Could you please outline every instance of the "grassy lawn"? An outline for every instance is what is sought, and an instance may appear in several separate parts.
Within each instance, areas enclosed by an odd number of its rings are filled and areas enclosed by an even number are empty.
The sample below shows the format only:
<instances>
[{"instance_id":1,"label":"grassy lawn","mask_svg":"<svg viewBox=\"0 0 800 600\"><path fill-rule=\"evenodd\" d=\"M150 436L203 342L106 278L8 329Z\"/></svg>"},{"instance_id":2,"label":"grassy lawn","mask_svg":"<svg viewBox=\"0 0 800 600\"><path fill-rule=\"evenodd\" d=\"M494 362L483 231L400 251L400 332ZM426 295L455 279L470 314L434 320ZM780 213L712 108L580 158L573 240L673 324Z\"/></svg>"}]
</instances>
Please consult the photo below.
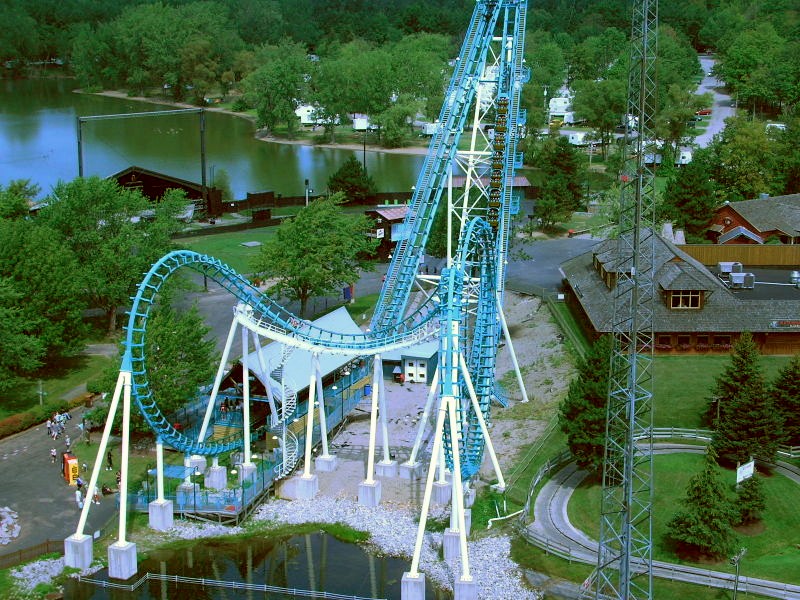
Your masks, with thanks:
<instances>
[{"instance_id":1,"label":"grassy lawn","mask_svg":"<svg viewBox=\"0 0 800 600\"><path fill-rule=\"evenodd\" d=\"M795 509L799 485L782 476L764 477L767 506L764 516L765 529L760 533L749 536L739 535L739 545L748 548L748 553L742 564L743 574L751 576L793 583L800 583L800 573L797 568L798 553L795 545L800 532L800 514ZM666 543L666 524L672 518L685 494L686 486L690 478L702 468L704 457L698 454L676 454L654 456L653 549L653 559L690 564L677 558ZM568 514L574 525L596 540L599 534L600 485L594 480L585 482L577 488L568 507ZM727 572L731 569L726 559L717 564L705 565L701 567ZM735 472L721 469L724 479L732 484L735 480Z\"/></svg>"},{"instance_id":2,"label":"grassy lawn","mask_svg":"<svg viewBox=\"0 0 800 600\"><path fill-rule=\"evenodd\" d=\"M78 356L61 361L51 368L41 379L44 402L59 400L77 387L100 374L110 364L111 359L106 357L94 356ZM0 419L27 410L39 403L39 379L30 379L14 389L0 395Z\"/></svg>"},{"instance_id":3,"label":"grassy lawn","mask_svg":"<svg viewBox=\"0 0 800 600\"><path fill-rule=\"evenodd\" d=\"M655 427L702 428L701 418L711 393L715 378L730 364L730 355L679 355L674 356L657 356L654 362L653 409ZM790 362L791 356L762 356L761 363L768 381L774 379L778 372Z\"/></svg>"},{"instance_id":4,"label":"grassy lawn","mask_svg":"<svg viewBox=\"0 0 800 600\"><path fill-rule=\"evenodd\" d=\"M262 243L268 238L275 235L276 227L264 227L237 232L215 235L202 235L178 240L179 244L187 249L203 254L207 254L219 259L233 268L240 273L246 274L252 272L251 262L260 252L260 246L251 247L243 246L245 242L257 241Z\"/></svg>"}]
</instances>

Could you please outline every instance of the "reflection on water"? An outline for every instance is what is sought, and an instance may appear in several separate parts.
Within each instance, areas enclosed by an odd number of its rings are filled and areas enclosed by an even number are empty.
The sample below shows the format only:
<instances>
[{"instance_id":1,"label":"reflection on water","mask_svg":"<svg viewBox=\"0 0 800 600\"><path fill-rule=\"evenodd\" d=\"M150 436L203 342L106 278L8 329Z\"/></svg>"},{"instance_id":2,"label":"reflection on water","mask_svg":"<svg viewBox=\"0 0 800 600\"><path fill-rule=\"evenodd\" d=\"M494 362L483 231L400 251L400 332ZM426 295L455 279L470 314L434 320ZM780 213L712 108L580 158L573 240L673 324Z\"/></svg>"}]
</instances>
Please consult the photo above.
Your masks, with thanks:
<instances>
[{"instance_id":1,"label":"reflection on water","mask_svg":"<svg viewBox=\"0 0 800 600\"><path fill-rule=\"evenodd\" d=\"M40 185L45 193L60 180L70 180L77 176L77 116L147 112L173 108L123 99L73 93L74 81L67 79L0 80L0 185L6 185L10 180L27 178ZM304 180L309 179L311 188L320 193L326 191L328 178L353 154L362 161L362 151L322 148L265 142L254 139L254 124L246 119L218 113L206 113L206 145L209 182L217 169L225 169L229 175L234 196L243 199L247 192L270 190L285 196L298 196L304 194ZM164 172L172 176L197 182L201 181L199 118L197 114L187 114L86 122L82 125L84 174L106 177L132 165ZM416 181L424 157L366 151L367 169L380 191L409 191Z\"/></svg>"},{"instance_id":2,"label":"reflection on water","mask_svg":"<svg viewBox=\"0 0 800 600\"><path fill-rule=\"evenodd\" d=\"M148 573L277 586L282 588L328 592L370 598L400 599L402 574L409 569L409 562L402 559L375 555L356 545L342 542L326 534L318 533L275 539L255 538L231 541L216 539L206 539L181 548L155 550L138 563L138 574L126 583L131 584ZM65 589L65 598L78 600L228 600L241 598L254 599L287 599L301 596L256 590L228 589L217 587L150 580L134 591L113 590L70 580ZM448 598L448 594L432 589L431 583L427 582L426 599L433 600ZM104 570L94 575L95 579L108 580Z\"/></svg>"}]
</instances>

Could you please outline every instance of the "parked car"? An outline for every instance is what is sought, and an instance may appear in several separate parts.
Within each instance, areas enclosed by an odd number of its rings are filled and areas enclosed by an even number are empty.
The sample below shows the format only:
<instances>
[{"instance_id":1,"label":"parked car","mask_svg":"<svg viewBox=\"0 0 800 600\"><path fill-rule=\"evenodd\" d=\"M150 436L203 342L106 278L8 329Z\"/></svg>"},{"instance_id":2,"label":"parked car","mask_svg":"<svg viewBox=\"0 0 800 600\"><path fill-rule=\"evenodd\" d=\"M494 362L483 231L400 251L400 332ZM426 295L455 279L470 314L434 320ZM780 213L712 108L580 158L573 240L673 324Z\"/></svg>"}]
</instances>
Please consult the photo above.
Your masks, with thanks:
<instances>
[{"instance_id":1,"label":"parked car","mask_svg":"<svg viewBox=\"0 0 800 600\"><path fill-rule=\"evenodd\" d=\"M712 114L712 110L711 108L707 108L705 109L697 110L695 114L701 116L707 116Z\"/></svg>"}]
</instances>

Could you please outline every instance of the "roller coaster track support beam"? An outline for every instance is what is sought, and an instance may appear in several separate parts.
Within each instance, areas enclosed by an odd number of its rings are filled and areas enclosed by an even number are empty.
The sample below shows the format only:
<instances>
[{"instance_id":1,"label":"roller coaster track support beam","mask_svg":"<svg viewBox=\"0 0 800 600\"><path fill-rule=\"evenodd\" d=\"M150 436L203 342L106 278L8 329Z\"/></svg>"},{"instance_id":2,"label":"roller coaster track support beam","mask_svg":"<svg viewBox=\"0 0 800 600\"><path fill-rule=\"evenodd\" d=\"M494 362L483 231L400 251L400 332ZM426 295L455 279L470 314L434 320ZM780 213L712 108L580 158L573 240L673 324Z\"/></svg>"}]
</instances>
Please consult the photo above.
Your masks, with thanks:
<instances>
[{"instance_id":1,"label":"roller coaster track support beam","mask_svg":"<svg viewBox=\"0 0 800 600\"><path fill-rule=\"evenodd\" d=\"M522 402L526 404L529 400L523 380L521 371L513 345L512 340L502 306L502 296L498 294L497 304L498 310L498 314L504 336L510 355L519 387L522 395Z\"/></svg>"}]
</instances>

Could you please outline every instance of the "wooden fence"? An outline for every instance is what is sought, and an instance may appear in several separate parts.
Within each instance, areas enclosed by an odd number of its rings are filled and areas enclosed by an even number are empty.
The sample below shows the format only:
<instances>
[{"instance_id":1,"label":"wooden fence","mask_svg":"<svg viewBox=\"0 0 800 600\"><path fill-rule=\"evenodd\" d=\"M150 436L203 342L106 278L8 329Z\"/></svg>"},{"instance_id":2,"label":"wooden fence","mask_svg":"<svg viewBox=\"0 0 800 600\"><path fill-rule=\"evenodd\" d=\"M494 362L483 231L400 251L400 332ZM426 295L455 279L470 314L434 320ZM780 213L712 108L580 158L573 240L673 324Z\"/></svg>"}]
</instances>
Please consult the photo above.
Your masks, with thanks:
<instances>
[{"instance_id":1,"label":"wooden fence","mask_svg":"<svg viewBox=\"0 0 800 600\"><path fill-rule=\"evenodd\" d=\"M751 267L789 267L800 268L800 245L772 245L738 244L723 245L707 244L686 244L677 247L705 265L715 265L719 262L738 262Z\"/></svg>"},{"instance_id":2,"label":"wooden fence","mask_svg":"<svg viewBox=\"0 0 800 600\"><path fill-rule=\"evenodd\" d=\"M47 540L39 544L11 552L0 555L0 569L7 569L38 558L45 554L56 553L64 555L64 539L60 540Z\"/></svg>"}]
</instances>

